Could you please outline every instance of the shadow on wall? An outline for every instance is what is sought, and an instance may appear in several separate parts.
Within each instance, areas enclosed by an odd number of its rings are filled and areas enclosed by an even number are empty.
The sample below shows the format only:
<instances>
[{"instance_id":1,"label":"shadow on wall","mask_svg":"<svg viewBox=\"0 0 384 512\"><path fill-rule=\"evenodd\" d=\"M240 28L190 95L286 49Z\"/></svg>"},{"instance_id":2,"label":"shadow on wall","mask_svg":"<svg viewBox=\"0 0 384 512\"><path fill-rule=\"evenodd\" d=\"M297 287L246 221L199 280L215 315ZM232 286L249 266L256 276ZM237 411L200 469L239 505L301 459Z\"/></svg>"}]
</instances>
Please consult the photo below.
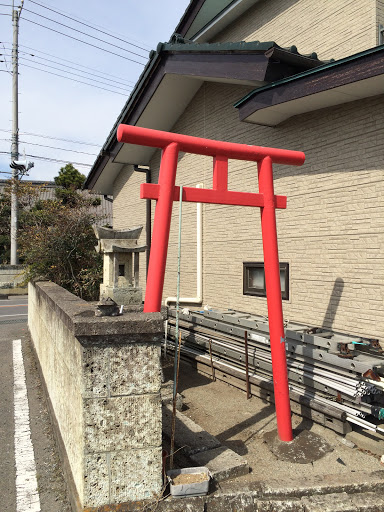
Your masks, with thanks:
<instances>
[{"instance_id":1,"label":"shadow on wall","mask_svg":"<svg viewBox=\"0 0 384 512\"><path fill-rule=\"evenodd\" d=\"M337 278L334 283L333 289L329 299L329 302L324 317L322 327L332 329L333 325L344 287L344 280L341 278Z\"/></svg>"}]
</instances>

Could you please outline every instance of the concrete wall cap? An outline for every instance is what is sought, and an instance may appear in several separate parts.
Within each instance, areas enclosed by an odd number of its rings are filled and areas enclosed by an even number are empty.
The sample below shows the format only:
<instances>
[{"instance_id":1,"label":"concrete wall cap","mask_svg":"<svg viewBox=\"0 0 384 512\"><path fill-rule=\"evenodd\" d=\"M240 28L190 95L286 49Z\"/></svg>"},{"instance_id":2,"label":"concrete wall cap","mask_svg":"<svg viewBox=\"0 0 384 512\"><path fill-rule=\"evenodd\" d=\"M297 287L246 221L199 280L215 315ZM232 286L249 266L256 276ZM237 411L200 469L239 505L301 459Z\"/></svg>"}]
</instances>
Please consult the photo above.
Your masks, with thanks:
<instances>
[{"instance_id":1,"label":"concrete wall cap","mask_svg":"<svg viewBox=\"0 0 384 512\"><path fill-rule=\"evenodd\" d=\"M163 317L161 313L142 313L142 306L129 306L125 307L123 315L115 317L95 317L95 303L87 302L52 282L48 281L35 283L37 295L44 295L52 307L62 320L75 336L100 336L107 337L126 336L128 342L130 337L136 341L138 335L144 336L148 334L161 333L163 329Z\"/></svg>"}]
</instances>

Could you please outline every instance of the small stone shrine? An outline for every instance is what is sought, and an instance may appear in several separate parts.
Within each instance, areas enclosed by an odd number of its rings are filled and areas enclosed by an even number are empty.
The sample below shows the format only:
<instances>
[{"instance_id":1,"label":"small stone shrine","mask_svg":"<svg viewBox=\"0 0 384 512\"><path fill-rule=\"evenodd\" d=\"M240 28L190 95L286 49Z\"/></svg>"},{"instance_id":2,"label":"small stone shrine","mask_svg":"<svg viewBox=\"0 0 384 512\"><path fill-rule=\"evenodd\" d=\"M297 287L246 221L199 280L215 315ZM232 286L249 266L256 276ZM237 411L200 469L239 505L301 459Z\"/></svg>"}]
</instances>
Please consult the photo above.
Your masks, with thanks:
<instances>
[{"instance_id":1,"label":"small stone shrine","mask_svg":"<svg viewBox=\"0 0 384 512\"><path fill-rule=\"evenodd\" d=\"M94 230L98 241L97 251L103 253L103 282L100 286L100 299L111 298L119 305L142 304L142 290L139 286L139 253L145 251L146 246L139 246L138 241L143 227L142 226L127 230L119 230L98 226L94 226Z\"/></svg>"}]
</instances>

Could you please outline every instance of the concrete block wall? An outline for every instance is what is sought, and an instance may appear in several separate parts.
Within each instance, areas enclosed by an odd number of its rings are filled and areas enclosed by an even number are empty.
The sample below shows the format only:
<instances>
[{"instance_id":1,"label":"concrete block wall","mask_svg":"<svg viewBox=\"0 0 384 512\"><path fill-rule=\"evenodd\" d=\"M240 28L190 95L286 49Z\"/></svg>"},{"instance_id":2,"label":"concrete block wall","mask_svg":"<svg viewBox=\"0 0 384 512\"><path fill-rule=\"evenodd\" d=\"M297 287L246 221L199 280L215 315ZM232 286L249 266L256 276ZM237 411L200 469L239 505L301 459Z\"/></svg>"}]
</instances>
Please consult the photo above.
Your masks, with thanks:
<instances>
[{"instance_id":1,"label":"concrete block wall","mask_svg":"<svg viewBox=\"0 0 384 512\"><path fill-rule=\"evenodd\" d=\"M161 378L160 355L160 341L162 334L162 320L160 314L143 314L138 307L128 308L128 312L120 317L94 317L94 307L51 282L30 284L29 295L29 327L46 388L64 462L74 510L94 510L98 507L148 499L160 492L162 484L161 431L161 409L160 394Z\"/></svg>"},{"instance_id":2,"label":"concrete block wall","mask_svg":"<svg viewBox=\"0 0 384 512\"><path fill-rule=\"evenodd\" d=\"M377 46L376 4L382 0L340 0L334 1L322 0L261 0L241 17L214 38L214 42L242 41L276 41L281 47L296 45L299 51L304 54L316 52L320 59L338 59Z\"/></svg>"},{"instance_id":3,"label":"concrete block wall","mask_svg":"<svg viewBox=\"0 0 384 512\"><path fill-rule=\"evenodd\" d=\"M0 265L0 295L16 295L25 294L27 290L26 285L22 285L24 278L23 271L24 273L24 267L21 265Z\"/></svg>"},{"instance_id":4,"label":"concrete block wall","mask_svg":"<svg viewBox=\"0 0 384 512\"><path fill-rule=\"evenodd\" d=\"M280 261L290 263L290 300L282 302L285 318L317 326L323 326L344 332L383 338L384 319L381 313L384 296L384 214L384 181L382 177L384 162L381 142L384 136L384 102L381 96L325 109L295 117L274 128L239 122L237 111L232 104L247 93L250 88L219 84L205 83L198 92L174 127L172 131L204 137L235 142L300 150L306 153L306 162L303 167L274 166L275 193L288 196L288 208L277 212ZM246 296L242 293L242 261L263 261L259 210L255 209L215 205L203 205L203 305L231 308L261 314L267 314L266 298ZM186 203L183 217L181 295L193 296L196 286L195 205ZM145 218L140 201L135 181L130 180L123 186L126 175L118 178L114 202L116 227L122 228L143 223ZM179 160L177 184L193 186L202 181L205 187L212 187L212 159L183 153ZM257 169L253 163L230 161L229 189L242 191L257 191ZM163 297L174 296L176 290L178 213L178 203L174 204L166 276ZM153 183L157 181L159 158L158 152L151 162Z\"/></svg>"}]
</instances>

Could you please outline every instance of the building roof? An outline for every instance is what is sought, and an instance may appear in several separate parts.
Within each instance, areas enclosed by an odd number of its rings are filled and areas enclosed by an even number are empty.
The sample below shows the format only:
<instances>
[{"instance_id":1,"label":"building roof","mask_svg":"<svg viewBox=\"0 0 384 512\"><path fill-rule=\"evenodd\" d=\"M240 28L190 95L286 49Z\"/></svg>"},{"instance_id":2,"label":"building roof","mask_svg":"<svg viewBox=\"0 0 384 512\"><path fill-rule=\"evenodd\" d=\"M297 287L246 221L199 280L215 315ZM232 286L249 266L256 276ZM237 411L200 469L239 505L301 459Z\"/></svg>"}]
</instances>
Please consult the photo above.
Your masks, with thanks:
<instances>
[{"instance_id":1,"label":"building roof","mask_svg":"<svg viewBox=\"0 0 384 512\"><path fill-rule=\"evenodd\" d=\"M101 195L93 194L86 190L80 191L84 198L100 198L100 205L90 207L90 211L100 217L97 221L97 224L104 225L112 225L113 215L112 198ZM44 181L25 179L21 183L32 185L39 188L39 200L51 200L56 198L55 191L58 187L54 181ZM0 179L0 194L4 193L5 189L9 184L9 180Z\"/></svg>"},{"instance_id":2,"label":"building roof","mask_svg":"<svg viewBox=\"0 0 384 512\"><path fill-rule=\"evenodd\" d=\"M255 89L237 102L234 106L239 109L240 120L263 125L274 126L293 116L323 108L382 94L384 90L384 44L342 59L324 64L313 69L309 69L296 75L284 78Z\"/></svg>"},{"instance_id":3,"label":"building roof","mask_svg":"<svg viewBox=\"0 0 384 512\"><path fill-rule=\"evenodd\" d=\"M86 180L84 187L105 194L112 194L113 182L124 164L148 164L155 149L126 145L117 142L116 137L117 126L122 123L169 131L204 81L222 82L240 85L262 86L266 84L301 72L322 65L316 54L304 55L300 54L295 46L288 48L282 48L274 42L264 42L204 43L200 44L187 40L176 34L169 43L159 43L156 51L151 52L149 60L128 100L113 127Z\"/></svg>"},{"instance_id":4,"label":"building roof","mask_svg":"<svg viewBox=\"0 0 384 512\"><path fill-rule=\"evenodd\" d=\"M314 61L311 66L323 64L319 61L316 53L315 52L305 55L299 53L297 47L293 45L286 48L281 48L276 42L272 41L263 42L257 41L224 42L210 43L198 43L184 38L180 35L175 33L172 37L170 42L166 43L159 43L157 47L157 54L162 51L177 52L182 52L186 53L191 52L231 52L246 51L247 53L254 52L266 52L269 50L283 50L287 55L290 54L296 55L301 58L305 57Z\"/></svg>"}]
</instances>

